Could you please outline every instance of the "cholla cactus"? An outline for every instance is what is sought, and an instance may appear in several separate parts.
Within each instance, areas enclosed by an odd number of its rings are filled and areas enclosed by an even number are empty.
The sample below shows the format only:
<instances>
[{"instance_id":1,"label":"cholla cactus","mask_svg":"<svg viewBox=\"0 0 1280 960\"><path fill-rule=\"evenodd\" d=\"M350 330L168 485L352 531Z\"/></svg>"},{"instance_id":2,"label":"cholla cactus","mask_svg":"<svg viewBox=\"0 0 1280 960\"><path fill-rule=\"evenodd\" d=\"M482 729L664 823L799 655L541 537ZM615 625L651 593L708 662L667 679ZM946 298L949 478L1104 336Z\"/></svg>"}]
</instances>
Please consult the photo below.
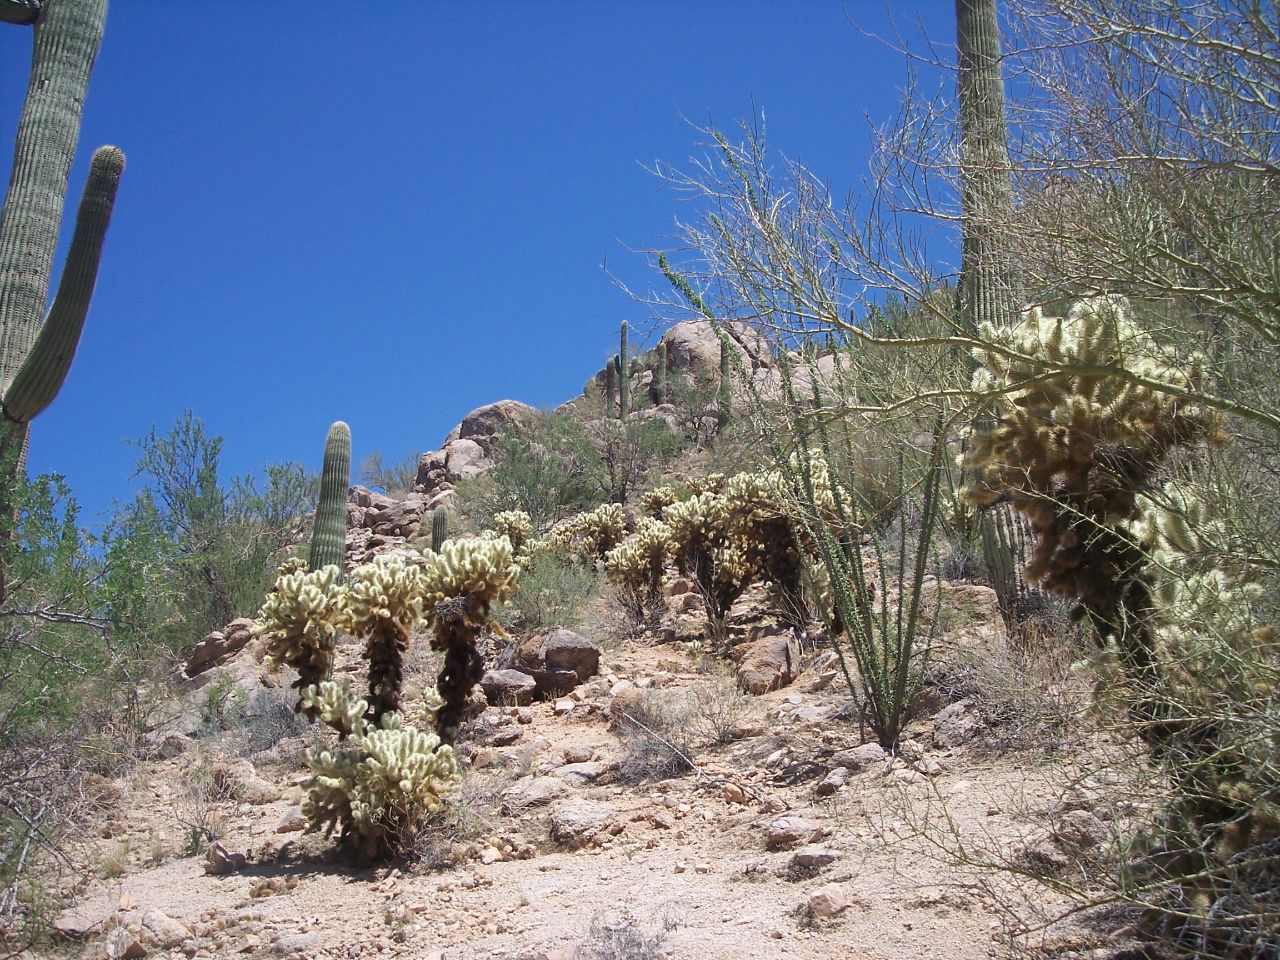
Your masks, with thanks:
<instances>
[{"instance_id":1,"label":"cholla cactus","mask_svg":"<svg viewBox=\"0 0 1280 960\"><path fill-rule=\"evenodd\" d=\"M712 632L723 641L727 616L733 604L759 572L747 551L730 540L730 512L728 500L718 493L705 492L667 507L664 512L665 521L671 532L674 559L681 574L693 580L703 598Z\"/></svg>"},{"instance_id":2,"label":"cholla cactus","mask_svg":"<svg viewBox=\"0 0 1280 960\"><path fill-rule=\"evenodd\" d=\"M653 620L661 605L663 577L666 561L674 546L670 528L659 520L645 518L640 521L635 532L606 555L605 562L609 580L617 589L620 600L636 624L646 624Z\"/></svg>"},{"instance_id":3,"label":"cholla cactus","mask_svg":"<svg viewBox=\"0 0 1280 960\"><path fill-rule=\"evenodd\" d=\"M726 481L722 495L728 505L728 532L731 542L739 545L749 566L758 571L774 592L774 599L785 620L793 626L803 627L810 617L802 596L802 546L797 519L785 493L785 484L780 473L771 471L764 473L741 473Z\"/></svg>"},{"instance_id":4,"label":"cholla cactus","mask_svg":"<svg viewBox=\"0 0 1280 960\"><path fill-rule=\"evenodd\" d=\"M621 542L627 533L626 517L620 504L607 503L555 525L540 546L541 550L573 561L585 563L604 558L606 554Z\"/></svg>"},{"instance_id":5,"label":"cholla cactus","mask_svg":"<svg viewBox=\"0 0 1280 960\"><path fill-rule=\"evenodd\" d=\"M510 542L514 552L519 555L526 542L532 538L534 532L531 517L524 511L520 510L500 511L493 516L493 526L497 536L506 536Z\"/></svg>"},{"instance_id":6,"label":"cholla cactus","mask_svg":"<svg viewBox=\"0 0 1280 960\"><path fill-rule=\"evenodd\" d=\"M715 472L700 478L692 478L685 482L692 497L705 493L718 493L722 491L726 482L726 476L722 473Z\"/></svg>"},{"instance_id":7,"label":"cholla cactus","mask_svg":"<svg viewBox=\"0 0 1280 960\"><path fill-rule=\"evenodd\" d=\"M444 742L453 743L460 727L468 696L483 674L483 660L477 648L480 631L490 623L491 605L515 594L520 569L514 562L511 542L504 536L496 539L462 538L447 542L440 554L427 554L423 579L423 592L427 614L433 628L432 648L445 652L445 661L437 684L442 703L436 713L437 731Z\"/></svg>"},{"instance_id":8,"label":"cholla cactus","mask_svg":"<svg viewBox=\"0 0 1280 960\"><path fill-rule=\"evenodd\" d=\"M447 795L460 779L460 769L451 747L442 744L437 736L404 727L400 712L385 712L376 724L366 718L368 705L362 700L352 701L349 688L327 681L306 691L303 699L332 726L346 734L334 749L313 748L307 755L313 774L302 810L313 830L325 829L328 836L338 827L342 844L362 861L381 859L404 848L427 815L439 809Z\"/></svg>"},{"instance_id":9,"label":"cholla cactus","mask_svg":"<svg viewBox=\"0 0 1280 960\"><path fill-rule=\"evenodd\" d=\"M1151 624L1167 697L1173 704L1173 712L1195 731L1180 738L1199 754L1187 768L1174 773L1191 784L1183 790L1182 812L1198 833L1207 826L1216 833L1216 853L1220 861L1280 837L1280 783L1274 765L1274 732L1280 682L1280 647L1274 627L1260 625L1253 611L1265 593L1253 565L1232 547L1231 532L1206 491L1177 480L1144 503L1131 533L1151 560L1146 574L1152 586Z\"/></svg>"},{"instance_id":10,"label":"cholla cactus","mask_svg":"<svg viewBox=\"0 0 1280 960\"><path fill-rule=\"evenodd\" d=\"M1174 361L1133 321L1125 298L1100 295L1075 304L1064 318L1050 319L1033 309L1012 329L983 328L983 337L1028 359L1012 359L995 350L975 351L982 365L974 375L975 390L995 392L1000 421L994 429L977 436L962 466L977 472L979 481L961 492L972 503L989 503L1004 495L1029 521L1038 541L1025 573L1045 589L1078 599L1108 634L1118 629L1126 607L1135 612L1144 602L1139 596L1125 597L1144 561L1141 552L1118 527L1136 517L1137 497L1172 448L1216 435L1219 423L1215 413L1174 395L1114 374L1115 368L1179 391L1196 391L1202 384L1201 362L1195 355Z\"/></svg>"},{"instance_id":11,"label":"cholla cactus","mask_svg":"<svg viewBox=\"0 0 1280 960\"><path fill-rule=\"evenodd\" d=\"M662 520L665 508L677 502L679 498L675 491L669 486L662 486L644 492L640 497L641 507L647 516L657 520Z\"/></svg>"},{"instance_id":12,"label":"cholla cactus","mask_svg":"<svg viewBox=\"0 0 1280 960\"><path fill-rule=\"evenodd\" d=\"M399 555L380 557L353 570L347 584L345 628L351 633L366 638L365 655L369 662L369 709L371 722L377 725L383 714L400 709L400 691L404 674L403 659L409 643L411 630L423 617L423 574L419 565L407 563Z\"/></svg>"},{"instance_id":13,"label":"cholla cactus","mask_svg":"<svg viewBox=\"0 0 1280 960\"><path fill-rule=\"evenodd\" d=\"M338 584L340 570L333 564L316 571L309 571L301 561L291 560L282 565L276 581L258 614L258 633L266 637L266 657L269 665L285 664L296 670L299 676L292 686L301 691L320 681L328 670L333 651L335 634L346 622L346 590ZM310 708L300 704L300 709L313 719L317 716Z\"/></svg>"}]
</instances>

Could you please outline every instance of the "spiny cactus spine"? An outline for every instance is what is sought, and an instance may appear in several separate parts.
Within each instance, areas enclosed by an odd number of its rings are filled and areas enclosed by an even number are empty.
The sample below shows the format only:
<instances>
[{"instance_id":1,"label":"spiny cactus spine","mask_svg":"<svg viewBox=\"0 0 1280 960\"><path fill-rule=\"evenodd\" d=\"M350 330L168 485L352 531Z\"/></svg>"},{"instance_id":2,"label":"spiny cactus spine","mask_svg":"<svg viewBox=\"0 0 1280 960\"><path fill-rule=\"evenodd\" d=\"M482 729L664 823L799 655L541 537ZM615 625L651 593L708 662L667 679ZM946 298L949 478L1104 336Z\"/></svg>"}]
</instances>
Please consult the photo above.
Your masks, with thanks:
<instances>
[{"instance_id":1,"label":"spiny cactus spine","mask_svg":"<svg viewBox=\"0 0 1280 960\"><path fill-rule=\"evenodd\" d=\"M310 556L310 569L317 571L328 565L335 565L339 571L338 582L342 582L346 535L346 508L350 474L351 450L351 434L346 422L338 421L331 425L326 440L319 498L315 519Z\"/></svg>"},{"instance_id":2,"label":"spiny cactus spine","mask_svg":"<svg viewBox=\"0 0 1280 960\"><path fill-rule=\"evenodd\" d=\"M30 78L15 145L13 170L0 221L0 380L5 418L9 421L2 446L19 452L13 463L21 470L28 421L45 407L60 386L72 359L90 294L124 156L114 148L104 148L95 157L61 286L47 320L42 324L70 172L78 138L83 102L102 36L107 0L50 0L41 12L39 4L8 4L11 22L35 23ZM20 378L18 394L13 397L12 384ZM40 336L52 320L53 329Z\"/></svg>"},{"instance_id":3,"label":"spiny cactus spine","mask_svg":"<svg viewBox=\"0 0 1280 960\"><path fill-rule=\"evenodd\" d=\"M448 535L448 512L443 506L439 506L433 511L432 522L431 546L432 552L439 552Z\"/></svg>"},{"instance_id":4,"label":"spiny cactus spine","mask_svg":"<svg viewBox=\"0 0 1280 960\"><path fill-rule=\"evenodd\" d=\"M620 326L620 347L617 359L619 379L619 419L625 419L630 411L630 381L631 368L628 356L628 323L624 319Z\"/></svg>"}]
</instances>

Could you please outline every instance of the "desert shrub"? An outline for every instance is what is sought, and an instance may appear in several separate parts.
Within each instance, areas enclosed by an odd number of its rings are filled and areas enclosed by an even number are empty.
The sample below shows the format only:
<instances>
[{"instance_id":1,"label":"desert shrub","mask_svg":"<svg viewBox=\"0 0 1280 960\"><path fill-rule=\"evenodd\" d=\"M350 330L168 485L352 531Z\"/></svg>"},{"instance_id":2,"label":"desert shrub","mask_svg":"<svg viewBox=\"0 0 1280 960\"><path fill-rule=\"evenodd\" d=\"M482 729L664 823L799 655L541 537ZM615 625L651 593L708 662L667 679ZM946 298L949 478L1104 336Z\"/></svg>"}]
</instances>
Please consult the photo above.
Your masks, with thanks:
<instances>
[{"instance_id":1,"label":"desert shrub","mask_svg":"<svg viewBox=\"0 0 1280 960\"><path fill-rule=\"evenodd\" d=\"M694 735L706 743L717 746L727 745L740 738L743 730L756 714L757 708L753 698L741 691L734 682L723 678L719 678L694 686L689 693L691 704L690 728Z\"/></svg>"},{"instance_id":2,"label":"desert shrub","mask_svg":"<svg viewBox=\"0 0 1280 960\"><path fill-rule=\"evenodd\" d=\"M691 770L694 756L690 723L693 712L689 699L680 691L643 689L621 701L616 700L613 714L614 726L622 742L623 753L616 766L616 775L624 783L640 783L673 778Z\"/></svg>"},{"instance_id":3,"label":"desert shrub","mask_svg":"<svg viewBox=\"0 0 1280 960\"><path fill-rule=\"evenodd\" d=\"M598 593L601 578L594 566L576 563L566 563L553 556L540 554L521 567L521 590L495 610L495 620L507 629L530 632L553 626L576 627L587 603Z\"/></svg>"},{"instance_id":4,"label":"desert shrub","mask_svg":"<svg viewBox=\"0 0 1280 960\"><path fill-rule=\"evenodd\" d=\"M384 463L382 452L377 449L368 455L360 465L360 481L370 488L378 489L392 496L403 496L412 490L416 481L419 462L422 458L422 451L414 450L400 459L390 463Z\"/></svg>"}]
</instances>

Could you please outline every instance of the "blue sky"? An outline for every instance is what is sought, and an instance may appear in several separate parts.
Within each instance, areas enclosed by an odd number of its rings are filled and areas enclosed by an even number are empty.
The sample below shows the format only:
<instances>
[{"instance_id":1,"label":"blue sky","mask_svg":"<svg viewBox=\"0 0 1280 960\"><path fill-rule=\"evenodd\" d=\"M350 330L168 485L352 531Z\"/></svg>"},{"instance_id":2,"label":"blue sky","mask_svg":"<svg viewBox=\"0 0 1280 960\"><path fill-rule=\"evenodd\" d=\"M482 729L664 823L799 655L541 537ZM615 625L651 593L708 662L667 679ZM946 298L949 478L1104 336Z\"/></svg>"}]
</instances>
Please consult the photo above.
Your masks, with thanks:
<instances>
[{"instance_id":1,"label":"blue sky","mask_svg":"<svg viewBox=\"0 0 1280 960\"><path fill-rule=\"evenodd\" d=\"M900 55L855 30L886 31L886 5L879 0L735 2L427 2L423 0L114 0L88 100L71 190L77 198L92 149L103 143L120 144L129 158L84 339L65 387L33 428L29 469L66 475L92 526L128 491L136 452L123 441L168 428L189 408L225 440L223 468L229 476L290 459L317 469L327 424L340 417L352 425L355 461L377 448L391 461L416 448L433 449L467 410L505 396L548 407L570 398L615 348L619 321L647 329L646 312L614 287L601 265L639 289L653 279L635 248L669 245L681 201L642 168L656 160L681 163L699 150L691 120L729 126L758 106L767 112L771 144L828 178L839 193L857 185L870 143L867 117L882 123L892 116L906 71ZM30 33L7 25L0 32L0 128L8 154L27 77ZM955 30L951 0L889 3L905 30L917 16L945 49Z\"/></svg>"}]
</instances>

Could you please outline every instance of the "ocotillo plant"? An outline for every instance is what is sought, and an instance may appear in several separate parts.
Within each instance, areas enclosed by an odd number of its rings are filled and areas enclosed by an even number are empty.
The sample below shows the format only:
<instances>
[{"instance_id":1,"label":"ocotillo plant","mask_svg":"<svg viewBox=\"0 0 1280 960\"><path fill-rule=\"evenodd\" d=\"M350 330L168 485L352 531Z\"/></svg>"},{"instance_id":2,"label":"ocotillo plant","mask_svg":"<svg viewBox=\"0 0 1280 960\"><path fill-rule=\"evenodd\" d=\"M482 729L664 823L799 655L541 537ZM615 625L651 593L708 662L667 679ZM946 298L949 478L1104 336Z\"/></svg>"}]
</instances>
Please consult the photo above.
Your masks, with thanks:
<instances>
[{"instance_id":1,"label":"ocotillo plant","mask_svg":"<svg viewBox=\"0 0 1280 960\"><path fill-rule=\"evenodd\" d=\"M620 327L620 350L617 358L619 379L619 419L625 419L630 411L630 391L629 386L631 367L628 355L628 322L623 320Z\"/></svg>"},{"instance_id":2,"label":"ocotillo plant","mask_svg":"<svg viewBox=\"0 0 1280 960\"><path fill-rule=\"evenodd\" d=\"M439 506L433 511L432 520L431 546L432 552L439 553L447 537L448 527L448 513L444 506Z\"/></svg>"},{"instance_id":3,"label":"ocotillo plant","mask_svg":"<svg viewBox=\"0 0 1280 960\"><path fill-rule=\"evenodd\" d=\"M346 422L338 421L331 425L326 439L319 500L316 513L309 563L311 571L319 571L329 564L338 567L337 583L342 582L346 534L346 508L350 474L351 446L351 434Z\"/></svg>"},{"instance_id":4,"label":"ocotillo plant","mask_svg":"<svg viewBox=\"0 0 1280 960\"><path fill-rule=\"evenodd\" d=\"M102 37L107 0L49 0L44 4L8 4L5 19L15 23L34 23L32 64L28 89L18 127L13 169L0 223L0 387L5 428L0 435L0 450L11 453L16 470L22 467L28 423L52 401L64 380L75 353L95 281L102 248L124 162L122 151L106 146L95 153L57 295L45 316L54 258L87 87Z\"/></svg>"}]
</instances>

